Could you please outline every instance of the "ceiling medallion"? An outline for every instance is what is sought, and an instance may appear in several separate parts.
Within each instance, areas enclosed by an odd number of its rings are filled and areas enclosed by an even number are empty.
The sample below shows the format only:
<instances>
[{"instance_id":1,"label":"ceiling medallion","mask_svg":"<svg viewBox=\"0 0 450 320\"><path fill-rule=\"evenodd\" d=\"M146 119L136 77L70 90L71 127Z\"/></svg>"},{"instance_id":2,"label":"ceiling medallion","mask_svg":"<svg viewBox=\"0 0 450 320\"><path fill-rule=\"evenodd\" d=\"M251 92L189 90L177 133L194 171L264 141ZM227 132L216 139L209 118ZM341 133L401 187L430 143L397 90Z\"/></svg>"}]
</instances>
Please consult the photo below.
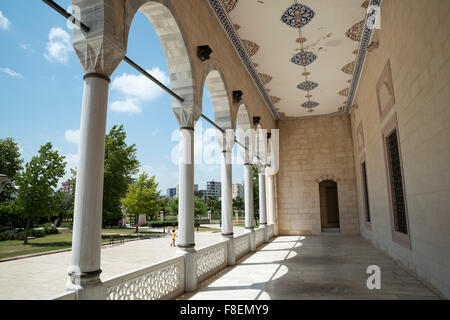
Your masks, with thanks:
<instances>
[{"instance_id":1,"label":"ceiling medallion","mask_svg":"<svg viewBox=\"0 0 450 320\"><path fill-rule=\"evenodd\" d=\"M306 95L305 97L309 99L310 98L313 96L310 94Z\"/></svg>"},{"instance_id":2,"label":"ceiling medallion","mask_svg":"<svg viewBox=\"0 0 450 320\"><path fill-rule=\"evenodd\" d=\"M319 103L312 101L308 101L300 105L304 108L311 109L316 107L320 104Z\"/></svg>"},{"instance_id":3,"label":"ceiling medallion","mask_svg":"<svg viewBox=\"0 0 450 320\"><path fill-rule=\"evenodd\" d=\"M228 13L234 9L238 2L238 0L221 0L224 6L227 13Z\"/></svg>"},{"instance_id":4,"label":"ceiling medallion","mask_svg":"<svg viewBox=\"0 0 450 320\"><path fill-rule=\"evenodd\" d=\"M313 17L314 17L315 13L312 9L300 4L296 3L290 7L286 10L282 16L281 20L285 23L292 27L297 28L301 28L305 25L310 22Z\"/></svg>"},{"instance_id":5,"label":"ceiling medallion","mask_svg":"<svg viewBox=\"0 0 450 320\"><path fill-rule=\"evenodd\" d=\"M312 109L308 109L310 110L306 110L311 113L315 111Z\"/></svg>"},{"instance_id":6,"label":"ceiling medallion","mask_svg":"<svg viewBox=\"0 0 450 320\"><path fill-rule=\"evenodd\" d=\"M355 24L346 32L346 36L355 41L360 41L363 31L364 24L364 20L361 21Z\"/></svg>"},{"instance_id":7,"label":"ceiling medallion","mask_svg":"<svg viewBox=\"0 0 450 320\"><path fill-rule=\"evenodd\" d=\"M274 96L270 96L271 99L273 104L275 104L279 102L280 102L281 99L278 97Z\"/></svg>"},{"instance_id":8,"label":"ceiling medallion","mask_svg":"<svg viewBox=\"0 0 450 320\"><path fill-rule=\"evenodd\" d=\"M251 41L247 40L242 40L243 45L245 49L249 55L249 56L253 56L254 55L258 52L259 48L259 46L255 43Z\"/></svg>"},{"instance_id":9,"label":"ceiling medallion","mask_svg":"<svg viewBox=\"0 0 450 320\"><path fill-rule=\"evenodd\" d=\"M291 62L301 66L306 66L310 64L318 57L311 52L303 51L291 58Z\"/></svg>"},{"instance_id":10,"label":"ceiling medallion","mask_svg":"<svg viewBox=\"0 0 450 320\"><path fill-rule=\"evenodd\" d=\"M266 74L259 73L260 78L264 85L268 83L272 80L272 77Z\"/></svg>"},{"instance_id":11,"label":"ceiling medallion","mask_svg":"<svg viewBox=\"0 0 450 320\"><path fill-rule=\"evenodd\" d=\"M303 43L307 41L308 40L304 37L300 37L296 39L296 42L299 43Z\"/></svg>"},{"instance_id":12,"label":"ceiling medallion","mask_svg":"<svg viewBox=\"0 0 450 320\"><path fill-rule=\"evenodd\" d=\"M308 76L311 74L308 72L303 72L302 75L304 76Z\"/></svg>"},{"instance_id":13,"label":"ceiling medallion","mask_svg":"<svg viewBox=\"0 0 450 320\"><path fill-rule=\"evenodd\" d=\"M349 63L340 69L345 73L350 74L353 74L354 67L355 65L355 61L354 61L350 63Z\"/></svg>"},{"instance_id":14,"label":"ceiling medallion","mask_svg":"<svg viewBox=\"0 0 450 320\"><path fill-rule=\"evenodd\" d=\"M342 96L348 96L349 90L349 88L344 88L346 89L341 90L338 94Z\"/></svg>"},{"instance_id":15,"label":"ceiling medallion","mask_svg":"<svg viewBox=\"0 0 450 320\"><path fill-rule=\"evenodd\" d=\"M318 84L312 81L308 81L310 80L300 83L297 87L298 89L308 91L314 89L318 86Z\"/></svg>"}]
</instances>

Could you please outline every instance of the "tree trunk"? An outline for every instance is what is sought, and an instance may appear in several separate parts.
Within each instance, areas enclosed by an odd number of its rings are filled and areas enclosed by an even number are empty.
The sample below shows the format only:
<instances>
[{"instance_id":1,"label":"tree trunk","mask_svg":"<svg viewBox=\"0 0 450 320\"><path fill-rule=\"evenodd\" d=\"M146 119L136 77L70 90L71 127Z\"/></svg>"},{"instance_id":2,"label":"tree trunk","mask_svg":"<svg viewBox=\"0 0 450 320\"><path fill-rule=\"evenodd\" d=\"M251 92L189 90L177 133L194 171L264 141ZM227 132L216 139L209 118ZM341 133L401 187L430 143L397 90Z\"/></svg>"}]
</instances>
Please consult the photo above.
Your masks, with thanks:
<instances>
[{"instance_id":1,"label":"tree trunk","mask_svg":"<svg viewBox=\"0 0 450 320\"><path fill-rule=\"evenodd\" d=\"M29 230L30 222L30 218L27 218L26 222L25 235L24 241L24 245L28 244L28 238Z\"/></svg>"},{"instance_id":2,"label":"tree trunk","mask_svg":"<svg viewBox=\"0 0 450 320\"><path fill-rule=\"evenodd\" d=\"M135 215L135 219L136 231L134 232L138 233L138 232L139 224L138 226L139 219L139 215Z\"/></svg>"}]
</instances>

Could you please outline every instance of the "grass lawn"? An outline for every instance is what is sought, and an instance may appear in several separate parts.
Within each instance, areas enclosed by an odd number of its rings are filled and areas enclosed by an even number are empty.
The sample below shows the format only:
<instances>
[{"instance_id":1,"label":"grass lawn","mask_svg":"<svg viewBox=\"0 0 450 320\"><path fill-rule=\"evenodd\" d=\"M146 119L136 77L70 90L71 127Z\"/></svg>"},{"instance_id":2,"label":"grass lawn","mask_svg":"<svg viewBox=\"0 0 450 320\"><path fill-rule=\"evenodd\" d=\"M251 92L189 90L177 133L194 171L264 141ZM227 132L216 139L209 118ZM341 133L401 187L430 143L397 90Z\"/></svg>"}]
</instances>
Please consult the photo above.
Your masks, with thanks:
<instances>
[{"instance_id":1,"label":"grass lawn","mask_svg":"<svg viewBox=\"0 0 450 320\"><path fill-rule=\"evenodd\" d=\"M32 254L63 249L71 248L72 244L72 234L68 233L59 233L61 234L48 235L44 237L29 240L27 245L23 245L23 240L14 240L0 241L0 259L13 257L23 255ZM113 234L129 234L129 239L134 238L133 234L135 230L133 229L102 229L102 234L108 233ZM140 231L139 234L159 236L164 236L164 234L158 232ZM108 238L102 239L102 243L109 242Z\"/></svg>"}]
</instances>

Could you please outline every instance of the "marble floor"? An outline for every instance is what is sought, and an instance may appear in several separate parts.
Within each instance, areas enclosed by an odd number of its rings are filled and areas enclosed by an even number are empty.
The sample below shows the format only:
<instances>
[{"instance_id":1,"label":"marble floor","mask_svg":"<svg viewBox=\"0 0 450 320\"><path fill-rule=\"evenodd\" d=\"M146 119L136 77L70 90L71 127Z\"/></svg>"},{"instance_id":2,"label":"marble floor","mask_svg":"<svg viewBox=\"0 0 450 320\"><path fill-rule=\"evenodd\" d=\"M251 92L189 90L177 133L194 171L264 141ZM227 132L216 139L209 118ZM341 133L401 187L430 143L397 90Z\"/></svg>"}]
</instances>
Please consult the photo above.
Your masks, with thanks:
<instances>
[{"instance_id":1,"label":"marble floor","mask_svg":"<svg viewBox=\"0 0 450 320\"><path fill-rule=\"evenodd\" d=\"M223 270L218 274L202 283L197 291L180 296L179 299L232 300L297 299L439 299L439 297L397 264L389 257L359 236L344 236L331 234L322 236L283 236L275 238L255 252L241 258L236 265ZM368 290L366 283L369 276L366 272L369 265L378 265L381 270L381 289Z\"/></svg>"}]
</instances>

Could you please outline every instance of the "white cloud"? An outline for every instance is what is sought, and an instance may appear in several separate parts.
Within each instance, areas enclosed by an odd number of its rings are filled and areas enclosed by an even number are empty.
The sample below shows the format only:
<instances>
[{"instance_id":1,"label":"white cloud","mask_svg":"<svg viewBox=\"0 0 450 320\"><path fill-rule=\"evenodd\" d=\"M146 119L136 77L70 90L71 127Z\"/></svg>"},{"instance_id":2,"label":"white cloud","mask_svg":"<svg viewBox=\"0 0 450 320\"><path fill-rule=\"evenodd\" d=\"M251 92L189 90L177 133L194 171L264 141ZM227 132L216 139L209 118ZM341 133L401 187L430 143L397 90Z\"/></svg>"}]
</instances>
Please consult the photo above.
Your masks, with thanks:
<instances>
[{"instance_id":1,"label":"white cloud","mask_svg":"<svg viewBox=\"0 0 450 320\"><path fill-rule=\"evenodd\" d=\"M8 68L0 68L0 72L6 73L7 74L13 77L23 77L20 73L16 72L15 71Z\"/></svg>"},{"instance_id":2,"label":"white cloud","mask_svg":"<svg viewBox=\"0 0 450 320\"><path fill-rule=\"evenodd\" d=\"M159 131L159 128L156 128L152 133L151 135L154 137L157 135L158 135Z\"/></svg>"},{"instance_id":3,"label":"white cloud","mask_svg":"<svg viewBox=\"0 0 450 320\"><path fill-rule=\"evenodd\" d=\"M31 45L24 43L23 42L20 46L23 50L31 52L34 52L34 50L31 46Z\"/></svg>"},{"instance_id":4,"label":"white cloud","mask_svg":"<svg viewBox=\"0 0 450 320\"><path fill-rule=\"evenodd\" d=\"M68 142L76 144L79 144L80 138L80 130L72 130L70 129L65 131L65 137Z\"/></svg>"},{"instance_id":5,"label":"white cloud","mask_svg":"<svg viewBox=\"0 0 450 320\"><path fill-rule=\"evenodd\" d=\"M127 112L132 114L137 113L142 113L142 109L141 104L144 102L148 102L156 99L163 94L163 90L143 75L138 75L123 73L122 75L115 78L114 79L111 86L112 90L117 92L121 97L121 98L112 102L111 107L112 110L118 112ZM169 83L169 77L162 71L157 67L146 71L166 85Z\"/></svg>"},{"instance_id":6,"label":"white cloud","mask_svg":"<svg viewBox=\"0 0 450 320\"><path fill-rule=\"evenodd\" d=\"M9 30L11 24L8 18L6 18L3 14L1 10L0 13L0 29L5 30Z\"/></svg>"},{"instance_id":7,"label":"white cloud","mask_svg":"<svg viewBox=\"0 0 450 320\"><path fill-rule=\"evenodd\" d=\"M72 177L71 170L69 169L76 169L78 166L79 156L80 155L76 154L69 153L64 155L65 157L64 161L66 162L65 173L65 175L59 180L58 185L62 184L61 183L66 181Z\"/></svg>"},{"instance_id":8,"label":"white cloud","mask_svg":"<svg viewBox=\"0 0 450 320\"><path fill-rule=\"evenodd\" d=\"M142 110L139 104L139 103L138 99L131 98L127 98L127 99L119 101L113 101L111 104L111 110L117 112L126 112L131 114L135 114L142 113Z\"/></svg>"},{"instance_id":9,"label":"white cloud","mask_svg":"<svg viewBox=\"0 0 450 320\"><path fill-rule=\"evenodd\" d=\"M51 62L57 62L65 64L69 61L69 53L73 50L71 45L70 36L66 31L61 28L57 27L58 28L51 28L48 38L50 38L46 45L47 52L43 55L47 60Z\"/></svg>"}]
</instances>

